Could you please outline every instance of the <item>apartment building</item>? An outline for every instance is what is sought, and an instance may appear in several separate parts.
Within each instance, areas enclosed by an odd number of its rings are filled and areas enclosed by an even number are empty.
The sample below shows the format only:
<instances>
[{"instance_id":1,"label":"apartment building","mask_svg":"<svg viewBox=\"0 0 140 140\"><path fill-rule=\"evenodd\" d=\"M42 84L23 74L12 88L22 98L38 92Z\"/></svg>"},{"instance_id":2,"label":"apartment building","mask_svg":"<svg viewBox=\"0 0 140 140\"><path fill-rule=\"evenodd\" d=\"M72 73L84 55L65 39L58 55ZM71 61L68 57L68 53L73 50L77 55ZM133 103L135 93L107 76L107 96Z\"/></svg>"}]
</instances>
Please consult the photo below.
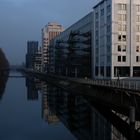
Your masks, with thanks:
<instances>
[{"instance_id":1,"label":"apartment building","mask_svg":"<svg viewBox=\"0 0 140 140\"><path fill-rule=\"evenodd\" d=\"M42 61L43 71L47 71L48 68L47 68L49 64L49 47L48 47L50 43L50 39L51 41L55 36L59 35L63 30L64 32L64 27L63 29L62 25L59 24L54 22L49 22L42 30L42 48L43 46L42 51L43 51L42 54Z\"/></svg>"},{"instance_id":2,"label":"apartment building","mask_svg":"<svg viewBox=\"0 0 140 140\"><path fill-rule=\"evenodd\" d=\"M93 28L94 28L93 32L94 38L93 36L93 41L92 48L93 46L92 55L92 64L93 68L92 70L94 79L95 78L107 78L112 79L122 77L139 77L140 75L140 1L138 0L102 0L102 1L97 4L97 5L93 7Z\"/></svg>"}]
</instances>

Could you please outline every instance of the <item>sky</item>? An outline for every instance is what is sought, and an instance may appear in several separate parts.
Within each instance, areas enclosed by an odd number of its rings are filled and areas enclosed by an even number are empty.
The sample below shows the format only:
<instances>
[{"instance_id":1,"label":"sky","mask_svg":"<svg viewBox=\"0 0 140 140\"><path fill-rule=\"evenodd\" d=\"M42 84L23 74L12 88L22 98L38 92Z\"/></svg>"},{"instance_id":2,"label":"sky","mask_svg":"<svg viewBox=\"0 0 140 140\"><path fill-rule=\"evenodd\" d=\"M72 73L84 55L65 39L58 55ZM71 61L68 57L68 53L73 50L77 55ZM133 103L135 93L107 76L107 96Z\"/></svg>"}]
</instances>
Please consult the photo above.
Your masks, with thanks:
<instances>
[{"instance_id":1,"label":"sky","mask_svg":"<svg viewBox=\"0 0 140 140\"><path fill-rule=\"evenodd\" d=\"M67 28L86 15L90 12L92 11L92 7L100 1L98 0L0 0L0 48L2 48L6 55L11 65L20 64L25 61L25 57L27 45L27 41L33 40L41 42L41 29L49 22L57 22L64 26L65 30Z\"/></svg>"}]
</instances>

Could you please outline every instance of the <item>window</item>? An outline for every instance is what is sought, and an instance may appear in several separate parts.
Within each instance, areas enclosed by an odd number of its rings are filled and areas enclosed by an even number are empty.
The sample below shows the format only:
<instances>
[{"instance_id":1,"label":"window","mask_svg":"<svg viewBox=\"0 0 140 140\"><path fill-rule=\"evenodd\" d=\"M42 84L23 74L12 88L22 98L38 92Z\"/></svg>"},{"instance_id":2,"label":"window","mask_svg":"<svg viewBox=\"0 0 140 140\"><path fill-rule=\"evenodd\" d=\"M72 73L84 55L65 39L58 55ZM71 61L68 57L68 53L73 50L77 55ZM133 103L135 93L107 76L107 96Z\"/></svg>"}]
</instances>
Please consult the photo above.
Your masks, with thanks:
<instances>
[{"instance_id":1,"label":"window","mask_svg":"<svg viewBox=\"0 0 140 140\"><path fill-rule=\"evenodd\" d=\"M118 41L121 41L121 35L118 35Z\"/></svg>"},{"instance_id":2,"label":"window","mask_svg":"<svg viewBox=\"0 0 140 140\"><path fill-rule=\"evenodd\" d=\"M136 62L140 62L140 56L136 56Z\"/></svg>"},{"instance_id":3,"label":"window","mask_svg":"<svg viewBox=\"0 0 140 140\"><path fill-rule=\"evenodd\" d=\"M136 25L136 31L139 32L140 32L140 25Z\"/></svg>"},{"instance_id":4,"label":"window","mask_svg":"<svg viewBox=\"0 0 140 140\"><path fill-rule=\"evenodd\" d=\"M121 19L121 14L118 14L118 20L121 21L122 17Z\"/></svg>"},{"instance_id":5,"label":"window","mask_svg":"<svg viewBox=\"0 0 140 140\"><path fill-rule=\"evenodd\" d=\"M99 22L97 20L95 24L96 30L98 28L99 24Z\"/></svg>"},{"instance_id":6,"label":"window","mask_svg":"<svg viewBox=\"0 0 140 140\"><path fill-rule=\"evenodd\" d=\"M111 6L109 4L107 7L107 13L110 13L111 11Z\"/></svg>"},{"instance_id":7,"label":"window","mask_svg":"<svg viewBox=\"0 0 140 140\"><path fill-rule=\"evenodd\" d=\"M122 40L125 41L126 41L126 35L122 35Z\"/></svg>"},{"instance_id":8,"label":"window","mask_svg":"<svg viewBox=\"0 0 140 140\"><path fill-rule=\"evenodd\" d=\"M126 52L126 45L122 45L122 51L125 52Z\"/></svg>"},{"instance_id":9,"label":"window","mask_svg":"<svg viewBox=\"0 0 140 140\"><path fill-rule=\"evenodd\" d=\"M96 40L96 46L100 45L99 44L99 42L97 38Z\"/></svg>"},{"instance_id":10,"label":"window","mask_svg":"<svg viewBox=\"0 0 140 140\"><path fill-rule=\"evenodd\" d=\"M126 21L127 19L127 18L126 14L118 14L118 20L121 21Z\"/></svg>"},{"instance_id":11,"label":"window","mask_svg":"<svg viewBox=\"0 0 140 140\"><path fill-rule=\"evenodd\" d=\"M126 21L127 19L127 18L126 14L122 14L122 21Z\"/></svg>"},{"instance_id":12,"label":"window","mask_svg":"<svg viewBox=\"0 0 140 140\"><path fill-rule=\"evenodd\" d=\"M109 54L107 57L107 63L110 63L111 62L111 58Z\"/></svg>"},{"instance_id":13,"label":"window","mask_svg":"<svg viewBox=\"0 0 140 140\"><path fill-rule=\"evenodd\" d=\"M99 61L99 60L97 56L96 59L96 65Z\"/></svg>"},{"instance_id":14,"label":"window","mask_svg":"<svg viewBox=\"0 0 140 140\"><path fill-rule=\"evenodd\" d=\"M107 22L111 22L111 15L108 15L107 18Z\"/></svg>"},{"instance_id":15,"label":"window","mask_svg":"<svg viewBox=\"0 0 140 140\"><path fill-rule=\"evenodd\" d=\"M109 45L107 45L107 53L110 53L111 49L111 46Z\"/></svg>"},{"instance_id":16,"label":"window","mask_svg":"<svg viewBox=\"0 0 140 140\"><path fill-rule=\"evenodd\" d=\"M126 31L127 29L127 28L126 24L118 24L118 31Z\"/></svg>"},{"instance_id":17,"label":"window","mask_svg":"<svg viewBox=\"0 0 140 140\"><path fill-rule=\"evenodd\" d=\"M126 41L126 35L118 35L118 41Z\"/></svg>"},{"instance_id":18,"label":"window","mask_svg":"<svg viewBox=\"0 0 140 140\"><path fill-rule=\"evenodd\" d=\"M96 12L95 17L97 19L98 19L98 15L99 17L98 12Z\"/></svg>"},{"instance_id":19,"label":"window","mask_svg":"<svg viewBox=\"0 0 140 140\"><path fill-rule=\"evenodd\" d=\"M100 53L99 52L99 49L97 47L96 49L96 54Z\"/></svg>"},{"instance_id":20,"label":"window","mask_svg":"<svg viewBox=\"0 0 140 140\"><path fill-rule=\"evenodd\" d=\"M104 9L101 9L101 16L105 15L104 14Z\"/></svg>"},{"instance_id":21,"label":"window","mask_svg":"<svg viewBox=\"0 0 140 140\"><path fill-rule=\"evenodd\" d=\"M140 52L140 46L136 46L136 52Z\"/></svg>"},{"instance_id":22,"label":"window","mask_svg":"<svg viewBox=\"0 0 140 140\"><path fill-rule=\"evenodd\" d=\"M140 35L136 35L136 42L140 42Z\"/></svg>"},{"instance_id":23,"label":"window","mask_svg":"<svg viewBox=\"0 0 140 140\"><path fill-rule=\"evenodd\" d=\"M98 36L98 32L99 34L98 30L96 30L95 35Z\"/></svg>"},{"instance_id":24,"label":"window","mask_svg":"<svg viewBox=\"0 0 140 140\"><path fill-rule=\"evenodd\" d=\"M118 24L118 31L122 31L122 27L121 24Z\"/></svg>"},{"instance_id":25,"label":"window","mask_svg":"<svg viewBox=\"0 0 140 140\"><path fill-rule=\"evenodd\" d=\"M118 10L126 11L127 9L127 5L125 4L118 4Z\"/></svg>"},{"instance_id":26,"label":"window","mask_svg":"<svg viewBox=\"0 0 140 140\"><path fill-rule=\"evenodd\" d=\"M136 11L139 12L140 12L140 5L136 5Z\"/></svg>"},{"instance_id":27,"label":"window","mask_svg":"<svg viewBox=\"0 0 140 140\"><path fill-rule=\"evenodd\" d=\"M121 45L118 45L118 51L121 52Z\"/></svg>"},{"instance_id":28,"label":"window","mask_svg":"<svg viewBox=\"0 0 140 140\"><path fill-rule=\"evenodd\" d=\"M121 62L121 56L118 56L118 62Z\"/></svg>"},{"instance_id":29,"label":"window","mask_svg":"<svg viewBox=\"0 0 140 140\"><path fill-rule=\"evenodd\" d=\"M110 43L111 41L111 36L109 35L107 35L107 42Z\"/></svg>"},{"instance_id":30,"label":"window","mask_svg":"<svg viewBox=\"0 0 140 140\"><path fill-rule=\"evenodd\" d=\"M140 22L140 15L137 15L136 18L136 22Z\"/></svg>"},{"instance_id":31,"label":"window","mask_svg":"<svg viewBox=\"0 0 140 140\"><path fill-rule=\"evenodd\" d=\"M111 31L111 26L109 25L107 25L107 33L110 33Z\"/></svg>"},{"instance_id":32,"label":"window","mask_svg":"<svg viewBox=\"0 0 140 140\"><path fill-rule=\"evenodd\" d=\"M122 59L123 62L126 62L126 56L123 56Z\"/></svg>"},{"instance_id":33,"label":"window","mask_svg":"<svg viewBox=\"0 0 140 140\"><path fill-rule=\"evenodd\" d=\"M127 29L127 27L124 23L122 26L122 31L126 31Z\"/></svg>"}]
</instances>

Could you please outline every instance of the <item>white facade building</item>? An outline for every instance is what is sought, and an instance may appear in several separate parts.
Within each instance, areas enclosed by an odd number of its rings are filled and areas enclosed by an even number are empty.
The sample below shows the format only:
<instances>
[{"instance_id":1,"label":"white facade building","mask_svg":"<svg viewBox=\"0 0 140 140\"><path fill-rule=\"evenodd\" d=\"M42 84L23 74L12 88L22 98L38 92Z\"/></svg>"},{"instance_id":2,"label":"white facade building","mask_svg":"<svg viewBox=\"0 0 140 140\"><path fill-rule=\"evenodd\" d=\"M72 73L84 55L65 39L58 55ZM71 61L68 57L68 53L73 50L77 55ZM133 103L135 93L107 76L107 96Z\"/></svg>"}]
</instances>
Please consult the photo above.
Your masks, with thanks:
<instances>
[{"instance_id":1,"label":"white facade building","mask_svg":"<svg viewBox=\"0 0 140 140\"><path fill-rule=\"evenodd\" d=\"M84 39L81 34L86 33L91 33L91 40L90 45L88 44L91 48L91 64L91 68L91 77L95 79L113 79L131 77L140 77L140 0L101 0L98 4L93 7L93 11L71 26L54 39L50 46L51 53L52 52L49 63L50 63L50 68L49 68L51 72L63 73L63 75L72 76L77 77L78 71L87 71L84 68L88 65L82 63L80 64L70 64L70 63L78 60L72 59L65 62L64 60L68 56L64 55L69 53L67 48L75 48L79 47L81 49L87 46L83 43L79 43ZM65 57L61 58L63 62L58 67L56 60L56 45L57 47L59 41L59 46L61 53ZM76 52L78 58L82 52L75 51L73 54ZM88 74L89 72L88 70L87 72L87 76L84 74L82 75L86 77L90 77ZM76 42L72 44L72 38ZM81 61L86 59L81 57ZM73 37L70 36L74 33ZM84 67L80 67L81 64Z\"/></svg>"},{"instance_id":2,"label":"white facade building","mask_svg":"<svg viewBox=\"0 0 140 140\"><path fill-rule=\"evenodd\" d=\"M93 61L92 66L93 64L93 77L96 78L110 78L112 79L122 77L133 77L140 76L140 0L103 0L95 6L93 8L93 16L94 20L93 25L94 30L93 33L94 35L92 48L93 46L93 53L92 57Z\"/></svg>"}]
</instances>

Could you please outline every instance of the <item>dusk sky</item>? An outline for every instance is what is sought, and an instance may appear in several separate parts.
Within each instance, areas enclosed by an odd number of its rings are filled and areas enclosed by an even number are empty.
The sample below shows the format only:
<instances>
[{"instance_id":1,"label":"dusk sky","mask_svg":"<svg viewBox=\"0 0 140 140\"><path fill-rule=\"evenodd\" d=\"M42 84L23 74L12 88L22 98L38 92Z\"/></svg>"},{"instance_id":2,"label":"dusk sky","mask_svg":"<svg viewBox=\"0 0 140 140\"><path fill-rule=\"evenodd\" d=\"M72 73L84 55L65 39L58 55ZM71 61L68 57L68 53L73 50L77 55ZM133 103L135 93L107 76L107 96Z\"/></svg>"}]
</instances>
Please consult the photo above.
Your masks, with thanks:
<instances>
[{"instance_id":1,"label":"dusk sky","mask_svg":"<svg viewBox=\"0 0 140 140\"><path fill-rule=\"evenodd\" d=\"M28 40L35 40L40 42L41 40L41 28L49 22L57 22L64 26L65 29L92 11L92 7L100 0L0 0L0 46L4 51L7 57L11 64L19 64L25 61L26 48L27 44L26 46Z\"/></svg>"}]
</instances>

